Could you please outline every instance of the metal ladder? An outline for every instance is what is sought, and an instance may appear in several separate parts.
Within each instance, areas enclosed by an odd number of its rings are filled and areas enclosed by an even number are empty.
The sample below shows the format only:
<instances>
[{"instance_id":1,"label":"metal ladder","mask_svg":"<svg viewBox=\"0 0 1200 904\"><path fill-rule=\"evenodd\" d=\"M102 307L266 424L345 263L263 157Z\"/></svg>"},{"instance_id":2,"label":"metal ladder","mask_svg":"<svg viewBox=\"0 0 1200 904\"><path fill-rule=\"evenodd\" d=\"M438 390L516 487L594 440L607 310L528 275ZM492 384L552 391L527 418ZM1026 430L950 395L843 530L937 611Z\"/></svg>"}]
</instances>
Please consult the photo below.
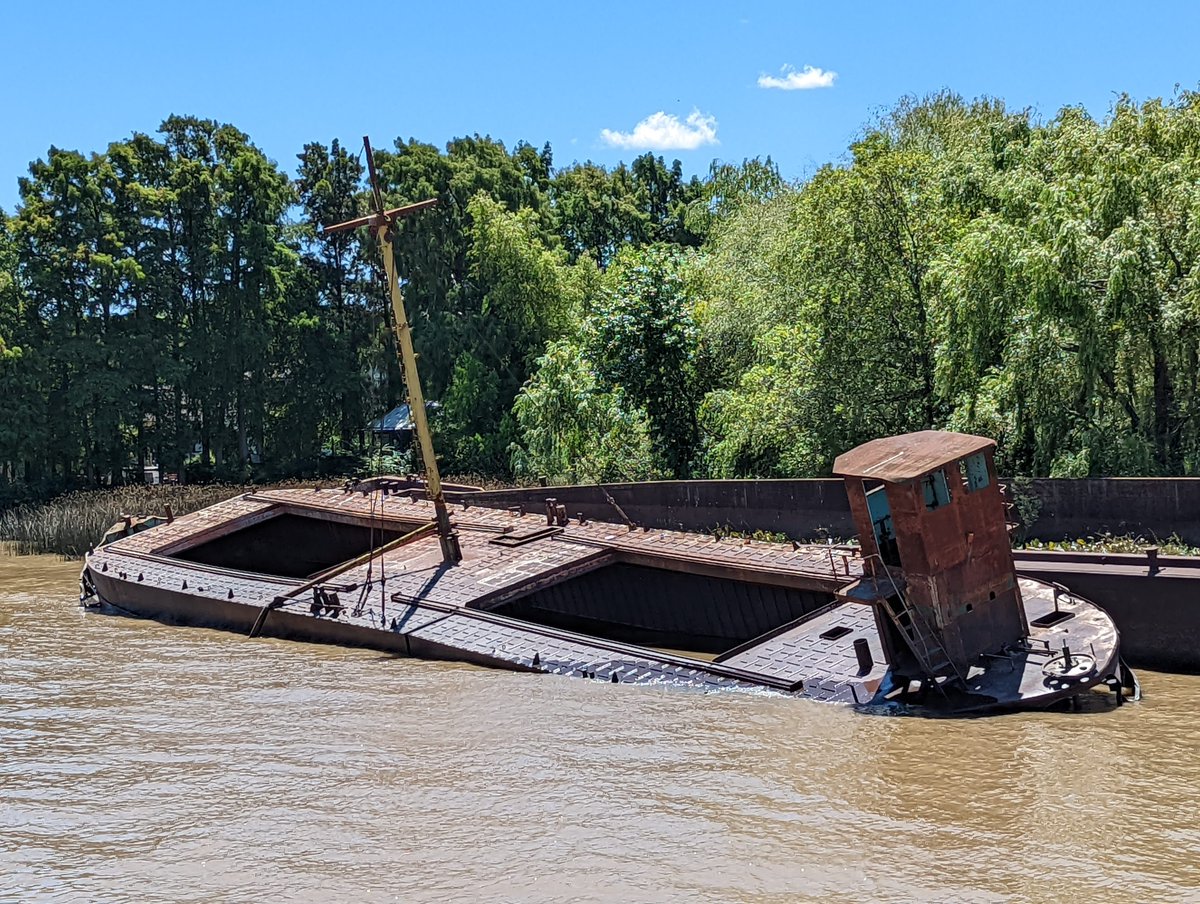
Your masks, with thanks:
<instances>
[{"instance_id":1,"label":"metal ladder","mask_svg":"<svg viewBox=\"0 0 1200 904\"><path fill-rule=\"evenodd\" d=\"M965 685L965 678L946 652L939 633L926 619L920 610L910 604L883 562L879 559L879 564L887 576L901 608L901 612L896 612L887 600L883 600L883 606L891 620L903 636L926 676L941 693L945 693L943 686L936 679L944 676L961 685ZM877 555L868 558L880 559Z\"/></svg>"}]
</instances>

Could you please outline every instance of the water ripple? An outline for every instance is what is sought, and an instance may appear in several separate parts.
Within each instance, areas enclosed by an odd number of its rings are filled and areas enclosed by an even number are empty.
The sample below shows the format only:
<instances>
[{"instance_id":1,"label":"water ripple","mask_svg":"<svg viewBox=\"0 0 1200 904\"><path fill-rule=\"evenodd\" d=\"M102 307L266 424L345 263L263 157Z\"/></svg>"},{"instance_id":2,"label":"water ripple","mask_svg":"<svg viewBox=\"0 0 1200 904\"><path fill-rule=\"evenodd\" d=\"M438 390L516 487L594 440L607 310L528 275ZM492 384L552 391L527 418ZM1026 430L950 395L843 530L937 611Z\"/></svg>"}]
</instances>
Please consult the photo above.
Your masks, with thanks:
<instances>
[{"instance_id":1,"label":"water ripple","mask_svg":"<svg viewBox=\"0 0 1200 904\"><path fill-rule=\"evenodd\" d=\"M82 613L73 604L75 566L44 559L0 559L0 900L117 902L314 901L750 902L1200 900L1200 834L1194 816L1200 799L1200 728L1192 713L1200 678L1146 674L1144 703L1101 715L1035 714L961 721L868 718L834 707L760 694L686 694L664 688L605 685L398 659L367 652L291 644Z\"/></svg>"}]
</instances>

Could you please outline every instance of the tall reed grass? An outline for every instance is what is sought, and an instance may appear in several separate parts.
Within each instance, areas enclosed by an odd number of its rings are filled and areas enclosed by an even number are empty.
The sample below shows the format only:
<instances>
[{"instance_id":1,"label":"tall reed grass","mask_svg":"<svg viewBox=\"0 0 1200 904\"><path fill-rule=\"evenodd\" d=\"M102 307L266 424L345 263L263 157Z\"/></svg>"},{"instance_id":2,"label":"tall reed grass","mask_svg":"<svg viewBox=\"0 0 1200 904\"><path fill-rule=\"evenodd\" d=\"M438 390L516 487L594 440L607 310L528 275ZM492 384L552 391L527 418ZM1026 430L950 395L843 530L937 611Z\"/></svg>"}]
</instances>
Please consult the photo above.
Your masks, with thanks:
<instances>
[{"instance_id":1,"label":"tall reed grass","mask_svg":"<svg viewBox=\"0 0 1200 904\"><path fill-rule=\"evenodd\" d=\"M164 514L168 503L175 515L183 515L254 489L263 489L267 487L248 487L226 484L179 486L162 485L152 486L138 485L107 489L72 492L41 505L22 505L0 513L0 543L12 554L57 554L67 558L79 558L125 515L143 515ZM334 481L322 481L330 486Z\"/></svg>"},{"instance_id":2,"label":"tall reed grass","mask_svg":"<svg viewBox=\"0 0 1200 904\"><path fill-rule=\"evenodd\" d=\"M293 479L265 485L244 486L229 484L186 485L132 485L118 488L78 491L63 495L43 504L20 505L0 512L0 551L18 555L41 554L57 554L70 559L79 558L125 515L163 515L168 503L175 515L182 515L250 491L277 488L322 486L333 487L342 485L346 477L328 477L304 481ZM450 476L446 482L496 489L512 486L490 478Z\"/></svg>"}]
</instances>

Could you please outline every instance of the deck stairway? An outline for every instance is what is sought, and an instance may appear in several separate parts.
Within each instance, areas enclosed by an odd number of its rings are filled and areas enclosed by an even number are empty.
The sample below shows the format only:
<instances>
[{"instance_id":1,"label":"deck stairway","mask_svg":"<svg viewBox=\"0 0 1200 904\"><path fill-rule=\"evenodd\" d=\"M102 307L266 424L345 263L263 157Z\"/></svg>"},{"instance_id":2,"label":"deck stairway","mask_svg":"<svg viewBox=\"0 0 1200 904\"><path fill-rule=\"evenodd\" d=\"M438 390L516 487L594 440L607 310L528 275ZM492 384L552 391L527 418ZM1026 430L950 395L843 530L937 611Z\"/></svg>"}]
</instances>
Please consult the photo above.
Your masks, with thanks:
<instances>
[{"instance_id":1,"label":"deck stairway","mask_svg":"<svg viewBox=\"0 0 1200 904\"><path fill-rule=\"evenodd\" d=\"M890 569L876 556L870 556L875 562L874 574L867 574L839 591L839 597L851 602L866 603L881 609L892 623L914 657L924 677L941 690L946 683L964 684L966 679L948 655L938 630L918 608L910 603L904 591L906 586L904 579L893 575Z\"/></svg>"},{"instance_id":2,"label":"deck stairway","mask_svg":"<svg viewBox=\"0 0 1200 904\"><path fill-rule=\"evenodd\" d=\"M936 629L920 612L917 608L911 605L903 592L899 591L882 605L884 609L914 655L925 677L930 678L940 690L943 685L937 679L944 678L961 686L965 683L964 677L947 653ZM894 606L891 600L897 601Z\"/></svg>"}]
</instances>

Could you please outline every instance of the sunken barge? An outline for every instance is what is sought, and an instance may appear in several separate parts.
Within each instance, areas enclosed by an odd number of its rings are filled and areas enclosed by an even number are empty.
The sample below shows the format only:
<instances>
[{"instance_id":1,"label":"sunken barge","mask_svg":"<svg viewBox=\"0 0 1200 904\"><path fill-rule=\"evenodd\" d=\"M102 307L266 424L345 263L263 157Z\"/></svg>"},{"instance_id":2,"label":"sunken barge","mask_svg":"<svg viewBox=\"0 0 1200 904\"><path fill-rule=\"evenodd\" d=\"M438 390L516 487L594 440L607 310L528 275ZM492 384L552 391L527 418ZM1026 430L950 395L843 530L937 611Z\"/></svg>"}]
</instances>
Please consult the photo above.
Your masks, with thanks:
<instances>
[{"instance_id":1,"label":"sunken barge","mask_svg":"<svg viewBox=\"0 0 1200 904\"><path fill-rule=\"evenodd\" d=\"M439 474L391 240L399 220L437 204L437 198L385 210L369 139L363 138L374 203L370 214L325 228L325 234L368 227L380 251L409 403L427 484L378 477L338 491L280 490L251 493L141 531L130 522L88 554L81 577L82 603L160 620L296 640L361 646L400 654L621 683L663 683L709 689L760 689L838 703L948 713L1048 707L1106 688L1117 703L1138 692L1136 680L1121 661L1118 631L1105 611L1061 587L1016 575L993 458L995 443L981 437L929 431L870 442L837 458L861 543L856 547L806 546L639 528L622 515L623 525L574 518L551 498L540 513L462 507L452 520Z\"/></svg>"},{"instance_id":2,"label":"sunken barge","mask_svg":"<svg viewBox=\"0 0 1200 904\"><path fill-rule=\"evenodd\" d=\"M928 431L869 442L837 458L859 534L858 546L800 545L655 529L575 518L549 498L543 511L505 510L446 503L422 484L398 478L375 478L341 490L295 489L252 492L142 531L124 530L88 554L82 574L84 604L172 623L213 627L250 635L365 647L402 655L627 684L663 684L706 689L758 689L835 703L939 715L1076 705L1084 697L1117 704L1138 693L1136 679L1121 661L1118 631L1105 611L1058 585L1016 575L990 439Z\"/></svg>"}]
</instances>

